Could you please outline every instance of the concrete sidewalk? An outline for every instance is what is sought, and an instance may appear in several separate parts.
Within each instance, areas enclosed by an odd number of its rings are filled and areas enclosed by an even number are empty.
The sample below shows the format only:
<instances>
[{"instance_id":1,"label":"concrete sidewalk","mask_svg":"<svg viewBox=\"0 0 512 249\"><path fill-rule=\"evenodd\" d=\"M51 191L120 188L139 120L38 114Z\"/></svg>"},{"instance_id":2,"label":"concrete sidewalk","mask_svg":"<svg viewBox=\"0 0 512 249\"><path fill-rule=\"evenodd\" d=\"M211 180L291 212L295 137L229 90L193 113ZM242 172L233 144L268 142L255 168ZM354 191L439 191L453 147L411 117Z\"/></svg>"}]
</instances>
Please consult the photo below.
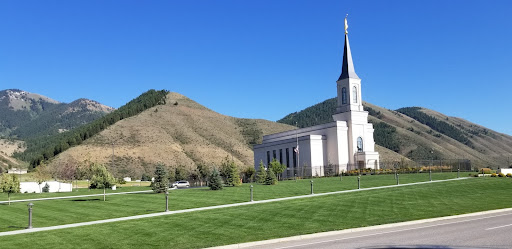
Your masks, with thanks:
<instances>
[{"instance_id":1,"label":"concrete sidewalk","mask_svg":"<svg viewBox=\"0 0 512 249\"><path fill-rule=\"evenodd\" d=\"M356 189L314 194L288 197L264 200L248 202L221 205L197 208L188 209L173 211L148 214L125 217L77 223L62 225L29 229L4 232L0 232L0 236L4 236L37 232L84 226L98 224L139 219L184 213L232 207L242 206L255 204L268 203L289 200L307 198L330 195L356 192L391 188L425 184L453 181L468 179L467 177L465 178L460 178L441 180L395 185L382 186L378 187Z\"/></svg>"}]
</instances>

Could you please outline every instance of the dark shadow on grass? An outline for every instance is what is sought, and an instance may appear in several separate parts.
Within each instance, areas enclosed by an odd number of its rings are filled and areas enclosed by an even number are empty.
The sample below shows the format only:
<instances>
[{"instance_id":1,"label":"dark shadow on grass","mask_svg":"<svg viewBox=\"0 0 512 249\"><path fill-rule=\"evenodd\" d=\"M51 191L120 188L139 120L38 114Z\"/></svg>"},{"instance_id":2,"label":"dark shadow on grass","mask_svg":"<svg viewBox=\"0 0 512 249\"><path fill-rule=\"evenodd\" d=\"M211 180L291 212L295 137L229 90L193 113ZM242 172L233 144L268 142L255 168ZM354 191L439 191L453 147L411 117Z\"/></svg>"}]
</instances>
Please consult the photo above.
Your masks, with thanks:
<instances>
[{"instance_id":1,"label":"dark shadow on grass","mask_svg":"<svg viewBox=\"0 0 512 249\"><path fill-rule=\"evenodd\" d=\"M7 226L7 228L23 229L27 228L26 227L14 226Z\"/></svg>"},{"instance_id":2,"label":"dark shadow on grass","mask_svg":"<svg viewBox=\"0 0 512 249\"><path fill-rule=\"evenodd\" d=\"M100 201L100 199L72 199L74 200L69 200L72 201L80 202L89 201Z\"/></svg>"}]
</instances>

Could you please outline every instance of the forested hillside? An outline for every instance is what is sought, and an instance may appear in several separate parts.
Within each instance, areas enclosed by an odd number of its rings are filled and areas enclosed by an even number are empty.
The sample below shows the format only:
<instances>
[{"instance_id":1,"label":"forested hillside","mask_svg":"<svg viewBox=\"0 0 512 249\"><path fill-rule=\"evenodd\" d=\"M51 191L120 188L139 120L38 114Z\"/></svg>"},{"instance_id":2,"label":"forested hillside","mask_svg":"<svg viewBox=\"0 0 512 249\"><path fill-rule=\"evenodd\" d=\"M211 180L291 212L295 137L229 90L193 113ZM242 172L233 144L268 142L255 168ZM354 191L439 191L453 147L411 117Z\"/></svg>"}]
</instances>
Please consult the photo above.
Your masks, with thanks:
<instances>
[{"instance_id":1,"label":"forested hillside","mask_svg":"<svg viewBox=\"0 0 512 249\"><path fill-rule=\"evenodd\" d=\"M396 111L386 109L364 102L364 109L369 112L369 122L373 123L375 131L374 136L376 144L397 152L413 160L440 159L471 159L474 165L483 167L487 166L494 167L508 167L510 163L508 158L512 153L512 136L502 134L459 118L449 117L431 110L419 107L413 107L401 108ZM332 116L336 109L336 98L332 98L298 112L292 113L277 122L295 125L297 123L299 127L303 127L332 122Z\"/></svg>"},{"instance_id":2,"label":"forested hillside","mask_svg":"<svg viewBox=\"0 0 512 249\"><path fill-rule=\"evenodd\" d=\"M39 165L42 161L50 159L71 147L79 144L120 120L136 115L147 109L160 104L165 104L165 99L167 92L164 90L160 91L150 90L118 109L92 122L69 131L64 132L51 137L39 137L27 139L26 144L27 149L23 152L14 154L16 158L29 162L32 167Z\"/></svg>"},{"instance_id":3,"label":"forested hillside","mask_svg":"<svg viewBox=\"0 0 512 249\"><path fill-rule=\"evenodd\" d=\"M80 99L68 104L56 101L44 96L15 89L0 91L0 131L0 136L22 140L46 136L52 136L64 131L69 130L90 122L103 116L113 110L113 108L105 106L95 101L84 99Z\"/></svg>"}]
</instances>

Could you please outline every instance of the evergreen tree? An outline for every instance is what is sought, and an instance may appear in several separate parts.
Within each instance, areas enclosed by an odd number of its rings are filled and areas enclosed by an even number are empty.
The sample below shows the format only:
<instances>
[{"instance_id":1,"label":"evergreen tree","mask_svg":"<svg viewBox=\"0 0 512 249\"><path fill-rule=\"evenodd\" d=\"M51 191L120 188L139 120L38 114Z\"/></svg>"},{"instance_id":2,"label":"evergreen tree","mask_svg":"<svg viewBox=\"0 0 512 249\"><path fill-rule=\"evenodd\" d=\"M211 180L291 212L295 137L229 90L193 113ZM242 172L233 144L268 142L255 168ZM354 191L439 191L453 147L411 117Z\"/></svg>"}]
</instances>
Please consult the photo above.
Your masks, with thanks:
<instances>
[{"instance_id":1,"label":"evergreen tree","mask_svg":"<svg viewBox=\"0 0 512 249\"><path fill-rule=\"evenodd\" d=\"M257 172L257 182L263 184L265 183L266 175L267 177L267 172L264 165L263 166L263 161L260 161L259 168Z\"/></svg>"},{"instance_id":2,"label":"evergreen tree","mask_svg":"<svg viewBox=\"0 0 512 249\"><path fill-rule=\"evenodd\" d=\"M223 188L222 184L222 180L217 169L214 169L211 174L209 178L209 186L211 190L222 190Z\"/></svg>"},{"instance_id":3,"label":"evergreen tree","mask_svg":"<svg viewBox=\"0 0 512 249\"><path fill-rule=\"evenodd\" d=\"M166 169L164 165L158 164L155 171L154 181L151 186L154 192L156 193L160 193L164 192L168 189L169 183L168 174Z\"/></svg>"},{"instance_id":4,"label":"evergreen tree","mask_svg":"<svg viewBox=\"0 0 512 249\"><path fill-rule=\"evenodd\" d=\"M241 185L239 171L237 166L233 160L228 160L230 161L227 161L225 166L226 170L226 179L225 184L228 186L239 186Z\"/></svg>"},{"instance_id":5,"label":"evergreen tree","mask_svg":"<svg viewBox=\"0 0 512 249\"><path fill-rule=\"evenodd\" d=\"M269 167L267 171L266 177L264 182L266 186L267 185L273 185L277 184L277 180L276 176L271 167Z\"/></svg>"}]
</instances>

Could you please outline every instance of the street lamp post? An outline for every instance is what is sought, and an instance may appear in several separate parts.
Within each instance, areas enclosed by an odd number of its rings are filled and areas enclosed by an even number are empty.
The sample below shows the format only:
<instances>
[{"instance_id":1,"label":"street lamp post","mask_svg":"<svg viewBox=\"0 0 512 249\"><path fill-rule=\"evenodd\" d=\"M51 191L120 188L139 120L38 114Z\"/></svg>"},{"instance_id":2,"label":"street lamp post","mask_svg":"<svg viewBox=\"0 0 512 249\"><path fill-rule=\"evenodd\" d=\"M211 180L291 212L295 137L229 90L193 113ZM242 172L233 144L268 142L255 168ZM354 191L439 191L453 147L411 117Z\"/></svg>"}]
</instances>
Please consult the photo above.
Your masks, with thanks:
<instances>
[{"instance_id":1,"label":"street lamp post","mask_svg":"<svg viewBox=\"0 0 512 249\"><path fill-rule=\"evenodd\" d=\"M313 180L311 180L311 194L314 194L313 187Z\"/></svg>"},{"instance_id":2,"label":"street lamp post","mask_svg":"<svg viewBox=\"0 0 512 249\"><path fill-rule=\"evenodd\" d=\"M432 168L433 162L433 148L431 151L431 163L429 167L429 175L430 181L432 181L431 166Z\"/></svg>"},{"instance_id":3,"label":"street lamp post","mask_svg":"<svg viewBox=\"0 0 512 249\"><path fill-rule=\"evenodd\" d=\"M114 142L112 142L112 168L114 165Z\"/></svg>"},{"instance_id":4,"label":"street lamp post","mask_svg":"<svg viewBox=\"0 0 512 249\"><path fill-rule=\"evenodd\" d=\"M253 202L253 185L250 185L250 201Z\"/></svg>"},{"instance_id":5,"label":"street lamp post","mask_svg":"<svg viewBox=\"0 0 512 249\"><path fill-rule=\"evenodd\" d=\"M32 211L33 203L30 203L26 206L28 206L28 215L29 213L28 225L27 229L32 229Z\"/></svg>"},{"instance_id":6,"label":"street lamp post","mask_svg":"<svg viewBox=\"0 0 512 249\"><path fill-rule=\"evenodd\" d=\"M169 210L168 205L169 207L168 203L169 205L169 192L167 186L166 188L166 194L165 192L166 198L166 207L165 212L168 212Z\"/></svg>"},{"instance_id":7,"label":"street lamp post","mask_svg":"<svg viewBox=\"0 0 512 249\"><path fill-rule=\"evenodd\" d=\"M358 189L360 189L360 176L358 176Z\"/></svg>"},{"instance_id":8,"label":"street lamp post","mask_svg":"<svg viewBox=\"0 0 512 249\"><path fill-rule=\"evenodd\" d=\"M397 174L397 185L399 185L399 174Z\"/></svg>"}]
</instances>

